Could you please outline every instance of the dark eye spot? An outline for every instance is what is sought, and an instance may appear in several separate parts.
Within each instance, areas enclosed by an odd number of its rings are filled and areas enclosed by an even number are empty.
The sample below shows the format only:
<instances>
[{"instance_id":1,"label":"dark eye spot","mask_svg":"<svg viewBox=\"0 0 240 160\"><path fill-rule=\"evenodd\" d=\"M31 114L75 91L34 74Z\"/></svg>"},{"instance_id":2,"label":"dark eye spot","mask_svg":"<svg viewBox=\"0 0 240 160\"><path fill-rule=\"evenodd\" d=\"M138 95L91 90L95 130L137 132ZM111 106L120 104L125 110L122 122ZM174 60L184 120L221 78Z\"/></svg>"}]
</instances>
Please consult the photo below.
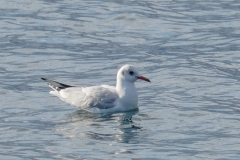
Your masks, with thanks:
<instances>
[{"instance_id":1,"label":"dark eye spot","mask_svg":"<svg viewBox=\"0 0 240 160\"><path fill-rule=\"evenodd\" d=\"M132 75L135 73L133 71L129 71L129 74Z\"/></svg>"}]
</instances>

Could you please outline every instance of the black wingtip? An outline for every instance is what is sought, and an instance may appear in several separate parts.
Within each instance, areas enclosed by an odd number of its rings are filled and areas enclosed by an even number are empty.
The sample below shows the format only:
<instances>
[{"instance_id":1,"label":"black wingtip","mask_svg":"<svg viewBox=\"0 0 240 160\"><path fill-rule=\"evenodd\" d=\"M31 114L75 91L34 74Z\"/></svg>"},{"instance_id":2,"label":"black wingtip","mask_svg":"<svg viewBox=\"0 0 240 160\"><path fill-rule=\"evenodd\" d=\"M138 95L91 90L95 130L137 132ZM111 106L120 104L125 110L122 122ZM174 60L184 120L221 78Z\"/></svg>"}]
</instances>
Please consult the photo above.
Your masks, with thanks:
<instances>
[{"instance_id":1,"label":"black wingtip","mask_svg":"<svg viewBox=\"0 0 240 160\"><path fill-rule=\"evenodd\" d=\"M44 78L40 78L45 81L48 79Z\"/></svg>"}]
</instances>

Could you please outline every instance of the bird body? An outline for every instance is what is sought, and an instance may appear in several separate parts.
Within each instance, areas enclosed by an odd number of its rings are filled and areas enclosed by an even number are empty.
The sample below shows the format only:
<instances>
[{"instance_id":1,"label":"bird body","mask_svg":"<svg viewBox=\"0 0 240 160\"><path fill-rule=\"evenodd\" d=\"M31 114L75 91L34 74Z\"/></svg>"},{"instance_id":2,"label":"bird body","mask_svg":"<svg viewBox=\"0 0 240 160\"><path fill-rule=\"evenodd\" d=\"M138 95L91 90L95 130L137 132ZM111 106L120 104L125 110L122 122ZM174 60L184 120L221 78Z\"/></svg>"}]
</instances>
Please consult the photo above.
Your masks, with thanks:
<instances>
[{"instance_id":1,"label":"bird body","mask_svg":"<svg viewBox=\"0 0 240 160\"><path fill-rule=\"evenodd\" d=\"M77 87L68 85L54 81L43 78L42 79L47 82L49 86L54 90L49 93L58 97L62 100L68 103L81 109L87 110L91 112L98 112L102 113L111 112L126 111L135 109L138 105L138 97L137 90L135 87L134 83L137 79L141 79L150 82L150 80L142 76L140 76L137 70L134 66L129 65L125 65L119 69L117 76L117 81L116 86L103 85L99 86L81 87Z\"/></svg>"}]
</instances>

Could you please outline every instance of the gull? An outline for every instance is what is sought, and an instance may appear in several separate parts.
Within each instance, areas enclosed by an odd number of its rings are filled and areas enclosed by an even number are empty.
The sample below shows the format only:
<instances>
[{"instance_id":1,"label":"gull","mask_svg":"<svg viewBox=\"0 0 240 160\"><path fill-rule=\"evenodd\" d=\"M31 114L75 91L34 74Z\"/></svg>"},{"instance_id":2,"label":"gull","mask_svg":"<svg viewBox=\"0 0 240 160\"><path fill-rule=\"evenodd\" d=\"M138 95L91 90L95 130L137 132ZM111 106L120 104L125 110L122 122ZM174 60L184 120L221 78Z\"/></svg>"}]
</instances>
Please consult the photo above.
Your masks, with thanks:
<instances>
[{"instance_id":1,"label":"gull","mask_svg":"<svg viewBox=\"0 0 240 160\"><path fill-rule=\"evenodd\" d=\"M134 84L138 79L150 82L149 79L139 74L137 68L131 65L126 64L119 69L117 76L116 86L103 85L97 86L81 87L83 86L72 86L61 83L51 80L44 78L40 78L45 81L53 90L49 93L58 97L63 101L75 106L80 109L86 110L90 112L97 113L119 112L123 112L131 110L138 108L138 97L137 90Z\"/></svg>"}]
</instances>

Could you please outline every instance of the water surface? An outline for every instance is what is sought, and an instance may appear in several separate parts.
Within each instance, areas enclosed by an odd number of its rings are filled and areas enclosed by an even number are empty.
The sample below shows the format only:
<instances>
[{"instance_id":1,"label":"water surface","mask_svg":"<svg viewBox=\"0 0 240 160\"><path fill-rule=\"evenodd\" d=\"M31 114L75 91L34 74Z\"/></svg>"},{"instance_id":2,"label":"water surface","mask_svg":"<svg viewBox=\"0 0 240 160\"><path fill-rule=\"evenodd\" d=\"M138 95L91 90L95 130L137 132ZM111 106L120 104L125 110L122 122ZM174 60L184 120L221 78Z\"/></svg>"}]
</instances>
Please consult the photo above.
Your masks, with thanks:
<instances>
[{"instance_id":1,"label":"water surface","mask_svg":"<svg viewBox=\"0 0 240 160\"><path fill-rule=\"evenodd\" d=\"M240 30L240 2L234 0L204 1L181 0L149 1L96 1L36 0L1 0L0 5L0 100L0 123L1 127L0 142L0 155L4 160L37 159L188 159L239 159L240 153L240 112L239 108L240 92L240 65L239 42ZM141 73L150 79L153 83L136 82L139 94L139 110L129 112L106 115L92 114L84 111L80 111L73 107L48 94L50 89L40 78L50 78L71 85L95 85L104 84L115 85L116 71L125 63L136 65Z\"/></svg>"}]
</instances>

